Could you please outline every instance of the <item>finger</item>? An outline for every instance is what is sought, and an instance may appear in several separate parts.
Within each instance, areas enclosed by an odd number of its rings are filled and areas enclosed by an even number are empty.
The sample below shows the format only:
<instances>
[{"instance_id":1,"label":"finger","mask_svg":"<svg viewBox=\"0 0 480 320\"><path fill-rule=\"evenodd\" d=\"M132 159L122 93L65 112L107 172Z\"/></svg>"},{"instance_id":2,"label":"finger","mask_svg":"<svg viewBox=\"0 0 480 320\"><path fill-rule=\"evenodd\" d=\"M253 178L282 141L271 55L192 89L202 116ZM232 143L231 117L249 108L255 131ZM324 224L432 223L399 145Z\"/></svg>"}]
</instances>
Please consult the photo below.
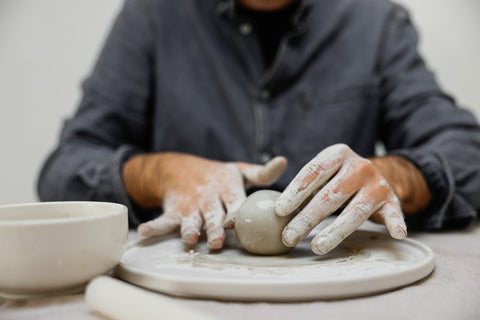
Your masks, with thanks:
<instances>
[{"instance_id":1,"label":"finger","mask_svg":"<svg viewBox=\"0 0 480 320\"><path fill-rule=\"evenodd\" d=\"M228 171L236 174L230 174L228 182L222 184L223 186L223 192L221 195L221 199L224 204L226 208L227 212L224 223L224 228L230 229L234 227L238 210L245 200L246 196L243 178L238 168L235 164L227 164L227 166L231 166L232 171Z\"/></svg>"},{"instance_id":2,"label":"finger","mask_svg":"<svg viewBox=\"0 0 480 320\"><path fill-rule=\"evenodd\" d=\"M196 244L201 233L200 232L203 221L199 209L194 209L190 214L182 218L181 223L181 236L184 243L189 244Z\"/></svg>"},{"instance_id":3,"label":"finger","mask_svg":"<svg viewBox=\"0 0 480 320\"><path fill-rule=\"evenodd\" d=\"M371 216L371 220L385 225L390 234L393 238L401 240L407 238L407 229L402 211L398 200L396 196L392 195L386 203L376 212Z\"/></svg>"},{"instance_id":4,"label":"finger","mask_svg":"<svg viewBox=\"0 0 480 320\"><path fill-rule=\"evenodd\" d=\"M304 166L283 192L281 196L276 200L275 211L279 216L286 216L292 213L297 208L311 195L330 179L340 168L342 166L346 150L344 145L335 145L325 149L317 155L317 156Z\"/></svg>"},{"instance_id":5,"label":"finger","mask_svg":"<svg viewBox=\"0 0 480 320\"><path fill-rule=\"evenodd\" d=\"M366 188L360 190L354 197L340 215L329 225L324 229L312 240L311 245L312 251L317 254L322 255L327 253L337 246L347 237L352 233L386 202L380 200L386 198L386 196L382 190L372 188L368 189Z\"/></svg>"},{"instance_id":6,"label":"finger","mask_svg":"<svg viewBox=\"0 0 480 320\"><path fill-rule=\"evenodd\" d=\"M226 189L222 195L221 198L227 210L227 214L224 223L224 228L230 229L233 228L236 220L237 213L239 209L245 200L246 196L245 190L243 186L240 181L240 184L233 184L226 186Z\"/></svg>"},{"instance_id":7,"label":"finger","mask_svg":"<svg viewBox=\"0 0 480 320\"><path fill-rule=\"evenodd\" d=\"M267 186L272 184L278 180L285 170L287 163L286 157L277 156L268 162L264 165L256 165L245 163L235 163L245 180L245 188L247 189L252 186Z\"/></svg>"},{"instance_id":8,"label":"finger","mask_svg":"<svg viewBox=\"0 0 480 320\"><path fill-rule=\"evenodd\" d=\"M181 213L174 211L172 212L165 212L157 218L141 224L138 226L137 231L139 233L143 236L150 237L150 236L161 235L167 234L177 229L180 225L181 219Z\"/></svg>"},{"instance_id":9,"label":"finger","mask_svg":"<svg viewBox=\"0 0 480 320\"><path fill-rule=\"evenodd\" d=\"M220 198L221 197L217 195L212 197L205 197L201 198L199 202L201 211L205 222L206 231L207 239L207 244L210 249L218 249L222 248L225 237L225 230L223 226L224 224L225 214Z\"/></svg>"},{"instance_id":10,"label":"finger","mask_svg":"<svg viewBox=\"0 0 480 320\"><path fill-rule=\"evenodd\" d=\"M284 229L282 233L282 241L287 246L293 247L305 238L315 226L342 206L361 188L362 181L352 174L351 166L347 163L338 173L335 177L328 182L291 221Z\"/></svg>"}]
</instances>

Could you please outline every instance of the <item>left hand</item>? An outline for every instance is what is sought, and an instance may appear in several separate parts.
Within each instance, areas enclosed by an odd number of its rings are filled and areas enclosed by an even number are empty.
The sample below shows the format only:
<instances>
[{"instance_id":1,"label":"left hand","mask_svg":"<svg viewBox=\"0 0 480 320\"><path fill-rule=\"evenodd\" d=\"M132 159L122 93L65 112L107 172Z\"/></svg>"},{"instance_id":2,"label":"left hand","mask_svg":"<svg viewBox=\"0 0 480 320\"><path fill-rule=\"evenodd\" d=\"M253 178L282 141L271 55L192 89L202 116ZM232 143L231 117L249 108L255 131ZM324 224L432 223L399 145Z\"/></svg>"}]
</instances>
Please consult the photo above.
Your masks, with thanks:
<instances>
[{"instance_id":1,"label":"left hand","mask_svg":"<svg viewBox=\"0 0 480 320\"><path fill-rule=\"evenodd\" d=\"M400 239L406 238L407 232L399 200L393 188L370 160L361 157L344 144L336 144L325 149L306 165L302 169L288 186L276 202L275 211L279 216L286 216L290 214L306 202L305 206L290 222L285 228L282 235L282 239L285 245L293 247L306 237L315 226L342 206L347 205L338 217L318 234L314 238L311 243L312 250L319 255L326 254L339 244L369 218L385 225L393 238Z\"/></svg>"}]
</instances>

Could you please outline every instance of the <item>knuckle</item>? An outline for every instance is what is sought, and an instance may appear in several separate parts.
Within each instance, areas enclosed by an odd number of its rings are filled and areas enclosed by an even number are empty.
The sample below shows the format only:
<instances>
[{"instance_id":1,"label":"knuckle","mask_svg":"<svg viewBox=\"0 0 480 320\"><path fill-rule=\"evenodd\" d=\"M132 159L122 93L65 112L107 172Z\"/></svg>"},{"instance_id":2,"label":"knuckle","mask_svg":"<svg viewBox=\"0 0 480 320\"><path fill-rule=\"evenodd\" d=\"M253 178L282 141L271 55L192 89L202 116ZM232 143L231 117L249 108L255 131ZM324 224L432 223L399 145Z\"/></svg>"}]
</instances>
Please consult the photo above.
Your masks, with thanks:
<instances>
[{"instance_id":1,"label":"knuckle","mask_svg":"<svg viewBox=\"0 0 480 320\"><path fill-rule=\"evenodd\" d=\"M311 229L317 225L318 223L318 219L315 217L309 216L311 215L307 215L302 218L303 225L304 225L306 229Z\"/></svg>"},{"instance_id":2,"label":"knuckle","mask_svg":"<svg viewBox=\"0 0 480 320\"><path fill-rule=\"evenodd\" d=\"M348 157L354 154L355 154L351 148L346 144L342 143L340 143L335 145L336 149L337 152L345 156L346 157Z\"/></svg>"},{"instance_id":3,"label":"knuckle","mask_svg":"<svg viewBox=\"0 0 480 320\"><path fill-rule=\"evenodd\" d=\"M199 198L201 199L207 197L211 192L210 187L209 189L208 185L201 185L196 188L196 192Z\"/></svg>"},{"instance_id":4,"label":"knuckle","mask_svg":"<svg viewBox=\"0 0 480 320\"><path fill-rule=\"evenodd\" d=\"M345 197L344 193L341 191L341 187L338 185L334 185L331 189L327 190L326 189L326 193L327 201L331 203L340 203L344 201L344 197Z\"/></svg>"},{"instance_id":5,"label":"knuckle","mask_svg":"<svg viewBox=\"0 0 480 320\"><path fill-rule=\"evenodd\" d=\"M349 146L343 143L339 143L330 146L324 149L319 153L318 153L314 159L323 159L324 155L327 154L332 155L336 155L340 157L346 157L352 152Z\"/></svg>"},{"instance_id":6,"label":"knuckle","mask_svg":"<svg viewBox=\"0 0 480 320\"><path fill-rule=\"evenodd\" d=\"M363 158L359 158L361 159L357 160L355 165L357 169L357 171L363 175L370 176L368 175L373 175L375 171L374 172L374 167L371 161L367 159Z\"/></svg>"},{"instance_id":7,"label":"knuckle","mask_svg":"<svg viewBox=\"0 0 480 320\"><path fill-rule=\"evenodd\" d=\"M324 170L324 167L322 162L320 159L316 159L310 163L306 168L307 175L308 174L318 174Z\"/></svg>"},{"instance_id":8,"label":"knuckle","mask_svg":"<svg viewBox=\"0 0 480 320\"><path fill-rule=\"evenodd\" d=\"M362 180L364 185L365 184L371 183L376 180L375 170L374 167L366 159L362 159L362 160L357 161L353 164L352 164L354 175Z\"/></svg>"},{"instance_id":9,"label":"knuckle","mask_svg":"<svg viewBox=\"0 0 480 320\"><path fill-rule=\"evenodd\" d=\"M393 191L389 193L387 201L393 206L397 207L400 212L401 205L400 201L396 194Z\"/></svg>"},{"instance_id":10,"label":"knuckle","mask_svg":"<svg viewBox=\"0 0 480 320\"><path fill-rule=\"evenodd\" d=\"M315 158L313 159L317 159L323 157L324 152L325 153L342 154L350 152L351 150L349 146L343 143L338 143L327 147L317 154Z\"/></svg>"},{"instance_id":11,"label":"knuckle","mask_svg":"<svg viewBox=\"0 0 480 320\"><path fill-rule=\"evenodd\" d=\"M181 221L183 217L183 213L179 212L176 212L176 213L172 215L172 219L176 221L177 222L181 222Z\"/></svg>"},{"instance_id":12,"label":"knuckle","mask_svg":"<svg viewBox=\"0 0 480 320\"><path fill-rule=\"evenodd\" d=\"M349 146L347 144L343 143L339 143L334 145L331 147L338 149L340 151L349 151L351 150Z\"/></svg>"},{"instance_id":13,"label":"knuckle","mask_svg":"<svg viewBox=\"0 0 480 320\"><path fill-rule=\"evenodd\" d=\"M382 199L388 200L391 192L390 186L387 184L385 184L379 183L376 188L376 193L380 195Z\"/></svg>"},{"instance_id":14,"label":"knuckle","mask_svg":"<svg viewBox=\"0 0 480 320\"><path fill-rule=\"evenodd\" d=\"M372 212L372 206L369 202L365 201L359 201L356 206L355 208L356 216L359 220L364 221L368 219Z\"/></svg>"},{"instance_id":15,"label":"knuckle","mask_svg":"<svg viewBox=\"0 0 480 320\"><path fill-rule=\"evenodd\" d=\"M333 241L338 242L346 238L349 234L349 233L346 228L345 225L335 225L330 228L329 228L327 233L325 234L325 238L328 239L328 243ZM337 241L334 240L337 239Z\"/></svg>"},{"instance_id":16,"label":"knuckle","mask_svg":"<svg viewBox=\"0 0 480 320\"><path fill-rule=\"evenodd\" d=\"M220 175L225 175L234 177L235 176L241 176L241 172L237 165L236 165L233 163L226 163L220 171Z\"/></svg>"},{"instance_id":17,"label":"knuckle","mask_svg":"<svg viewBox=\"0 0 480 320\"><path fill-rule=\"evenodd\" d=\"M238 166L236 164L229 162L231 163L227 163L224 165L224 169L230 171L239 171Z\"/></svg>"},{"instance_id":18,"label":"knuckle","mask_svg":"<svg viewBox=\"0 0 480 320\"><path fill-rule=\"evenodd\" d=\"M394 208L392 208L392 209L386 212L385 215L385 219L387 219L391 221L395 221L399 219L403 219L403 215L399 211Z\"/></svg>"},{"instance_id":19,"label":"knuckle","mask_svg":"<svg viewBox=\"0 0 480 320\"><path fill-rule=\"evenodd\" d=\"M305 233L306 231L310 230L318 224L317 220L316 218L309 215L304 214L296 220L294 225L296 230L301 233Z\"/></svg>"},{"instance_id":20,"label":"knuckle","mask_svg":"<svg viewBox=\"0 0 480 320\"><path fill-rule=\"evenodd\" d=\"M341 228L337 229L337 238L338 238L342 240L348 237L349 233L345 228Z\"/></svg>"}]
</instances>

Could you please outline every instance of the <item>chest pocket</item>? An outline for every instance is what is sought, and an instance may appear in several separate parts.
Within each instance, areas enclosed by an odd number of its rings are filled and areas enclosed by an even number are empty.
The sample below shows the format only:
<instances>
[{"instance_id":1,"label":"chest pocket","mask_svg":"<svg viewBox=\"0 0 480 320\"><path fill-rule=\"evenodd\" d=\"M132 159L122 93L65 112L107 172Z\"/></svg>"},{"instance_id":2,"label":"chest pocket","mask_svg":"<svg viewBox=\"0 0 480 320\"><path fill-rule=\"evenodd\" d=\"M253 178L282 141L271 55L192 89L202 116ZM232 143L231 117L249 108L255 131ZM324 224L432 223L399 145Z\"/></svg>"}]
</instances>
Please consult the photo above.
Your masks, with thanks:
<instances>
[{"instance_id":1,"label":"chest pocket","mask_svg":"<svg viewBox=\"0 0 480 320\"><path fill-rule=\"evenodd\" d=\"M305 113L316 109L329 106L331 107L347 105L351 103L355 105L362 101L376 99L378 98L378 91L379 81L375 78L371 78L344 83L315 87L300 89L297 96L300 106Z\"/></svg>"},{"instance_id":2,"label":"chest pocket","mask_svg":"<svg viewBox=\"0 0 480 320\"><path fill-rule=\"evenodd\" d=\"M298 90L292 108L287 112L288 116L284 119L285 123L295 124L296 130L283 133L283 142L289 153L297 159L299 165L308 161L324 148L336 143L345 143L360 154L367 155L373 152L376 139L379 114L379 84L377 78L368 78L354 81L316 87L302 88ZM286 126L292 128L291 124Z\"/></svg>"}]
</instances>

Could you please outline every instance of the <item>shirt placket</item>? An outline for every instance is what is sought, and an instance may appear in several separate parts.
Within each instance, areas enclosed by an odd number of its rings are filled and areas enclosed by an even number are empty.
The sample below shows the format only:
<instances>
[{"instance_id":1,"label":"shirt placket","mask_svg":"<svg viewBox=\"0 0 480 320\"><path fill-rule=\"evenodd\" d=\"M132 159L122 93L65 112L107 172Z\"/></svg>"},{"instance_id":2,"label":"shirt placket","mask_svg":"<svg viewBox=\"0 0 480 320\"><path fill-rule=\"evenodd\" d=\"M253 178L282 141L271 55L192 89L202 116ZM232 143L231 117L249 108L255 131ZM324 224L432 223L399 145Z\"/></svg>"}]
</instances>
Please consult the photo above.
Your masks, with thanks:
<instances>
[{"instance_id":1,"label":"shirt placket","mask_svg":"<svg viewBox=\"0 0 480 320\"><path fill-rule=\"evenodd\" d=\"M268 88L259 85L259 80L262 76L262 72L264 68L261 55L260 48L255 37L253 25L248 21L243 21L239 20L237 29L239 34L243 39L243 53L246 58L246 62L249 67L250 78L252 81L249 85L249 90L251 98L251 102L254 124L254 141L252 153L253 160L258 163L266 163L272 158L272 154L267 147L270 143L271 137L271 125L268 114L268 105L271 95Z\"/></svg>"},{"instance_id":2,"label":"shirt placket","mask_svg":"<svg viewBox=\"0 0 480 320\"><path fill-rule=\"evenodd\" d=\"M234 19L238 34L242 39L240 39L242 54L245 58L248 69L252 82L249 84L251 96L255 132L254 133L254 143L252 153L253 160L258 163L266 163L280 152L276 147L276 143L274 138L276 130L279 130L274 122L274 117L271 116L274 108L273 101L278 92L277 88L279 83L285 78L282 70L289 70L288 65L288 40L299 30L295 30L283 38L280 44L274 60L269 69L265 70L261 53L255 34L255 30L252 22L236 17L239 19Z\"/></svg>"},{"instance_id":3,"label":"shirt placket","mask_svg":"<svg viewBox=\"0 0 480 320\"><path fill-rule=\"evenodd\" d=\"M282 81L288 76L284 70L290 70L289 63L289 46L288 41L294 34L291 33L284 36L281 41L274 59L269 69L266 70L256 85L253 94L253 105L257 131L256 156L256 160L261 163L266 163L281 152L278 146L279 141L276 141L277 132L283 128L278 128L279 124L274 121L273 113L276 106L273 103L278 104L282 103L281 98L278 97L280 93L279 87Z\"/></svg>"}]
</instances>

